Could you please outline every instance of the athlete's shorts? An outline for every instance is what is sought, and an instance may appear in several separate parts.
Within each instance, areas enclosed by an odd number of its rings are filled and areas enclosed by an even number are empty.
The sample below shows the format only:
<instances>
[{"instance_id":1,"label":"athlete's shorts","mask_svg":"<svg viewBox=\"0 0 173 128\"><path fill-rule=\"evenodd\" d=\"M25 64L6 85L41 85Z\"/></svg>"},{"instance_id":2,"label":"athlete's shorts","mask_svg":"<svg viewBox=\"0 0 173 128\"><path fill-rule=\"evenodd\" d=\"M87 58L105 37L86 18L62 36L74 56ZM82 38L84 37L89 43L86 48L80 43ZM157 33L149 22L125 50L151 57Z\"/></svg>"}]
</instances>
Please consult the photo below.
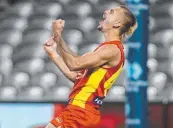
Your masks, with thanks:
<instances>
[{"instance_id":1,"label":"athlete's shorts","mask_svg":"<svg viewBox=\"0 0 173 128\"><path fill-rule=\"evenodd\" d=\"M96 113L94 113L92 112L77 106L73 105L68 105L66 109L64 110L63 111L60 115L51 121L51 122L54 126L60 128L58 127L63 128L97 128L98 125L100 121L100 112Z\"/></svg>"}]
</instances>

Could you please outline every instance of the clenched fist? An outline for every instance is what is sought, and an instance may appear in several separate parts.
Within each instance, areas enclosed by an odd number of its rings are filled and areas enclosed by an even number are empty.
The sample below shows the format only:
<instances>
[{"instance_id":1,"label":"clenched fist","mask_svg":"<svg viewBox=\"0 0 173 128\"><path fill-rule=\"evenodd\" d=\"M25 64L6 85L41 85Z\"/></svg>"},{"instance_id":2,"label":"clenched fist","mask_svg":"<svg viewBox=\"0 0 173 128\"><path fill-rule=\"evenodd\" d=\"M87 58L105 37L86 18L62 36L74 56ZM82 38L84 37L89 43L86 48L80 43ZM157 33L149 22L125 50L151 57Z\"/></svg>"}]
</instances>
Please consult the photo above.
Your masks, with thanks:
<instances>
[{"instance_id":1,"label":"clenched fist","mask_svg":"<svg viewBox=\"0 0 173 128\"><path fill-rule=\"evenodd\" d=\"M54 38L54 40L59 41L59 39L61 36L61 34L63 30L65 25L65 21L61 19L59 19L52 22L52 30Z\"/></svg>"},{"instance_id":2,"label":"clenched fist","mask_svg":"<svg viewBox=\"0 0 173 128\"><path fill-rule=\"evenodd\" d=\"M53 37L50 38L46 41L45 41L44 45L43 45L46 52L50 55L54 54L55 52L56 54L57 45L55 41L54 42Z\"/></svg>"}]
</instances>

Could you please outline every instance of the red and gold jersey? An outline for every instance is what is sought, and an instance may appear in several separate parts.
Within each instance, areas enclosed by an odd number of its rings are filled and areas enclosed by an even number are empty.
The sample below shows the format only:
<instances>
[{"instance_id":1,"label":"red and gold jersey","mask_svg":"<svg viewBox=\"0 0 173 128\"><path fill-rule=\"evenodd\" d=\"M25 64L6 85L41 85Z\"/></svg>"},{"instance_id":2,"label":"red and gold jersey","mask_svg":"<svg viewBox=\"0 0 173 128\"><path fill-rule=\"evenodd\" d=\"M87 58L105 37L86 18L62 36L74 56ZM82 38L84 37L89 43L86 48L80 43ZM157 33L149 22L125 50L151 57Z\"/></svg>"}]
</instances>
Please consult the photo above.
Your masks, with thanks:
<instances>
[{"instance_id":1,"label":"red and gold jersey","mask_svg":"<svg viewBox=\"0 0 173 128\"><path fill-rule=\"evenodd\" d=\"M102 66L94 69L87 69L79 71L84 75L81 77L77 77L77 78L74 85L69 97L69 104L70 104L82 107L83 108L87 108L87 106L91 105L97 108L99 108L101 105L109 90L112 86L114 82L115 82L121 71L124 64L124 53L123 48L124 50L122 43L118 41L112 41L110 42L104 42L99 45L95 50L95 51L100 47L103 45L109 44L113 44L117 46L121 52L121 59L118 65L114 67L110 68L103 68Z\"/></svg>"}]
</instances>

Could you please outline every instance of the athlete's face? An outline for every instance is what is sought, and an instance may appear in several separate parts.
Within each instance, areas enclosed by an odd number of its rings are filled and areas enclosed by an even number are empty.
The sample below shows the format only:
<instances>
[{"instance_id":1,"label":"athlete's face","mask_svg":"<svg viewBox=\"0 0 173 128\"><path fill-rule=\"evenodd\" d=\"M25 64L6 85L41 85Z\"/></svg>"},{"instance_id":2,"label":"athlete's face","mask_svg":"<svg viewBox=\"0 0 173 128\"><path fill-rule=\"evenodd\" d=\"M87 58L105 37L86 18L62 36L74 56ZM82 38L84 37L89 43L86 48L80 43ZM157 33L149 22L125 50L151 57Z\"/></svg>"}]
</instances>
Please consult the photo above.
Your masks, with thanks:
<instances>
[{"instance_id":1,"label":"athlete's face","mask_svg":"<svg viewBox=\"0 0 173 128\"><path fill-rule=\"evenodd\" d=\"M104 20L100 21L98 28L99 31L105 32L111 29L118 28L121 26L123 21L124 13L123 14L124 10L122 8L118 7L113 9L107 10L105 11L103 15L103 19Z\"/></svg>"}]
</instances>

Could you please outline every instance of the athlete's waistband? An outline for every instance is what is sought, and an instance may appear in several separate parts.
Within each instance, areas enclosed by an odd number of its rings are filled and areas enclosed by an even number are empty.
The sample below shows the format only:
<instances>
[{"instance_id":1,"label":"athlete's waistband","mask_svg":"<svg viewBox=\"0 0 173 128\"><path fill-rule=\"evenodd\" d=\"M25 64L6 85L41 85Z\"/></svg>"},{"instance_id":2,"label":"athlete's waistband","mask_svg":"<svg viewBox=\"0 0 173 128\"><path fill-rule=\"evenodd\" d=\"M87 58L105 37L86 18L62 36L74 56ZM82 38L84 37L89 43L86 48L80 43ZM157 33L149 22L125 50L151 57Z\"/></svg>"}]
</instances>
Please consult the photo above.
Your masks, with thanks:
<instances>
[{"instance_id":1,"label":"athlete's waistband","mask_svg":"<svg viewBox=\"0 0 173 128\"><path fill-rule=\"evenodd\" d=\"M71 105L77 106L84 109L94 113L96 114L100 114L100 106L96 105L93 103L88 101L86 102L80 100L74 99L69 99L68 104Z\"/></svg>"}]
</instances>

